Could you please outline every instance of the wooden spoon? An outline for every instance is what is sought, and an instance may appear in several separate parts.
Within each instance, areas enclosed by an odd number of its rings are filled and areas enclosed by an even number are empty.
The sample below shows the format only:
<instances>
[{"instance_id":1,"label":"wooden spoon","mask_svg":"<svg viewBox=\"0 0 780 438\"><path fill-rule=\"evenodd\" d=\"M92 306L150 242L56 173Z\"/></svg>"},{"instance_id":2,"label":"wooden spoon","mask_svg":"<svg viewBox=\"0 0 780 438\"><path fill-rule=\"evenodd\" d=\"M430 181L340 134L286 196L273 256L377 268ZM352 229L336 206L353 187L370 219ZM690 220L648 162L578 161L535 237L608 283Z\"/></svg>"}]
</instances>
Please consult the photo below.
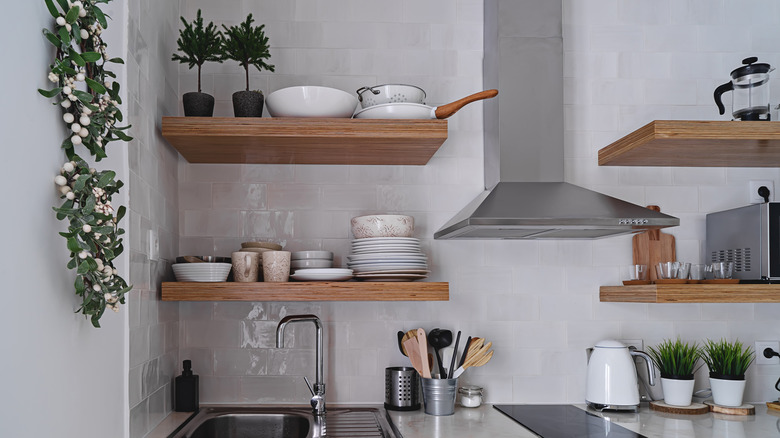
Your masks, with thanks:
<instances>
[{"instance_id":1,"label":"wooden spoon","mask_svg":"<svg viewBox=\"0 0 780 438\"><path fill-rule=\"evenodd\" d=\"M416 338L413 337L408 339L403 342L404 349L408 352L408 356L412 365L419 374L422 375L422 359L419 353L419 348L418 343Z\"/></svg>"},{"instance_id":2,"label":"wooden spoon","mask_svg":"<svg viewBox=\"0 0 780 438\"><path fill-rule=\"evenodd\" d=\"M408 330L403 336L401 340L401 345L403 346L402 353L407 356L408 356L408 351L405 346L405 341L411 338L416 338L417 336L417 330Z\"/></svg>"}]
</instances>

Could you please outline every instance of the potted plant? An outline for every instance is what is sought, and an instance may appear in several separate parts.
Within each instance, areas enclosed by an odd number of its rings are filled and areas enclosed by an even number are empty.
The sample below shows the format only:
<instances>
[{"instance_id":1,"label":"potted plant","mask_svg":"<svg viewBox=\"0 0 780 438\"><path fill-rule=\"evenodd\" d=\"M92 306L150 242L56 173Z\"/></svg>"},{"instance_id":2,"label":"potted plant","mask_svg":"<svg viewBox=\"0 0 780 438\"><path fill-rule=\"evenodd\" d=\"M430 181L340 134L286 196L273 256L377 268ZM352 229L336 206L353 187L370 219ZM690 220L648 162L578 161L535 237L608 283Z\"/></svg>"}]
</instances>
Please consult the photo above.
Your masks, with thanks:
<instances>
[{"instance_id":1,"label":"potted plant","mask_svg":"<svg viewBox=\"0 0 780 438\"><path fill-rule=\"evenodd\" d=\"M745 373L755 358L754 352L748 347L744 347L742 343L737 340L732 343L722 339L719 343L708 339L702 348L702 358L708 366L714 404L726 406L741 406L745 387Z\"/></svg>"},{"instance_id":2,"label":"potted plant","mask_svg":"<svg viewBox=\"0 0 780 438\"><path fill-rule=\"evenodd\" d=\"M212 22L204 27L200 8L195 19L191 24L187 22L184 17L180 17L185 28L179 30L179 37L177 41L178 49L182 54L174 53L172 57L172 61L178 61L183 64L187 64L190 69L197 65L198 77L198 92L186 92L183 96L183 101L185 116L202 116L209 117L213 115L214 97L206 93L202 93L201 82L201 72L203 64L210 61L221 63L222 34Z\"/></svg>"},{"instance_id":3,"label":"potted plant","mask_svg":"<svg viewBox=\"0 0 780 438\"><path fill-rule=\"evenodd\" d=\"M694 388L694 374L696 370L696 364L701 355L700 348L695 342L691 344L685 343L678 337L674 342L669 339L663 341L655 347L650 346L648 352L660 372L665 404L677 406L690 406Z\"/></svg>"},{"instance_id":4,"label":"potted plant","mask_svg":"<svg viewBox=\"0 0 780 438\"><path fill-rule=\"evenodd\" d=\"M254 66L260 72L264 70L274 71L274 65L267 64L266 60L270 59L268 40L264 33L264 25L252 27L253 19L251 12L244 22L236 26L227 27L222 25L225 30L223 44L223 60L231 60L236 61L245 69L246 85L246 90L235 92L232 96L235 117L261 117L262 113L264 98L262 91L250 91L249 84L249 72L250 66Z\"/></svg>"}]
</instances>

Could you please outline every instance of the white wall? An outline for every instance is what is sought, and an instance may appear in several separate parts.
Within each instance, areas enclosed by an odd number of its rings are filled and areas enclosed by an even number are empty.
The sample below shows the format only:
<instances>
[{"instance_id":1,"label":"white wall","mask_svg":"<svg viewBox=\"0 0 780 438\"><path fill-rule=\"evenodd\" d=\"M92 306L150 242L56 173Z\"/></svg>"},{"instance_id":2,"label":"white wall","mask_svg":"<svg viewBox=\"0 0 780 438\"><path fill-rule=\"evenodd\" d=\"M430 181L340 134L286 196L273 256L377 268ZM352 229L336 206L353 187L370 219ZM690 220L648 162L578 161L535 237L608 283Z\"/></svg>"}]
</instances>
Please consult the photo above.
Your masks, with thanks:
<instances>
[{"instance_id":1,"label":"white wall","mask_svg":"<svg viewBox=\"0 0 780 438\"><path fill-rule=\"evenodd\" d=\"M51 27L52 19L43 1L24 1L5 5L7 20L0 33L4 42L3 55L6 67L0 73L4 85L0 122L4 136L4 213L2 221L5 249L2 253L4 310L0 323L0 344L4 350L0 366L0 385L4 389L0 407L0 435L12 437L58 436L63 437L126 437L127 308L116 314L109 311L101 320L102 329L94 329L89 321L75 312L80 302L73 289L74 275L65 268L68 254L63 238L56 234L66 226L55 219L51 207L60 203L53 179L66 159L59 146L65 135L60 110L36 92L36 88L49 88L51 84L46 78L54 54L51 46L42 36L39 29ZM123 179L127 172L123 147L113 145L112 159L106 163ZM114 36L107 32L110 52L123 57L122 24ZM124 16L120 6L112 15L117 22L122 23ZM119 270L127 272L127 260L119 260Z\"/></svg>"},{"instance_id":2,"label":"white wall","mask_svg":"<svg viewBox=\"0 0 780 438\"><path fill-rule=\"evenodd\" d=\"M407 363L395 347L395 332L417 327L463 329L465 335L483 336L493 341L496 354L488 365L465 373L465 381L484 385L489 402L580 402L584 399L585 348L604 338L640 338L651 344L679 335L688 340L737 338L749 344L758 339L780 339L779 304L698 304L664 305L600 303L598 286L620 283L620 267L631 263L631 239L623 237L592 241L432 241L432 233L482 190L481 106L476 103L450 118L449 138L427 166L350 166L182 165L180 174L181 252L228 254L242 241L257 238L279 239L291 250L321 248L335 251L341 264L349 251L349 217L379 211L412 213L432 266L431 280L450 281L449 303L181 303L182 357L191 357L202 379L204 400L219 402L305 402L307 396L298 376L312 373L311 333L302 330L292 351L273 350L273 328L280 317L294 312L316 312L327 321L329 399L344 402L382 402L384 367ZM763 61L777 65L780 17L775 2L639 0L564 0L566 180L640 204L659 204L665 212L681 218L681 226L668 231L676 237L679 260L701 261L705 213L746 204L746 181L757 178L780 181L779 169L618 168L596 166L597 150L653 119L719 119L711 94L745 56L756 55ZM202 7L205 19L229 23L241 21L250 11L267 29L277 73L253 76L253 87L270 92L287 85L320 84L352 91L362 85L394 82L418 84L427 90L431 103L445 103L481 88L482 1L322 2L312 0L215 3L204 0L185 0L181 13L190 18ZM230 64L207 66L203 88L217 97L219 115L230 115L229 94L241 88L241 70ZM751 367L747 399L766 400L777 397L773 386L780 367ZM195 84L194 73L180 68L181 92L190 91ZM706 386L706 374L700 375L698 387Z\"/></svg>"}]
</instances>

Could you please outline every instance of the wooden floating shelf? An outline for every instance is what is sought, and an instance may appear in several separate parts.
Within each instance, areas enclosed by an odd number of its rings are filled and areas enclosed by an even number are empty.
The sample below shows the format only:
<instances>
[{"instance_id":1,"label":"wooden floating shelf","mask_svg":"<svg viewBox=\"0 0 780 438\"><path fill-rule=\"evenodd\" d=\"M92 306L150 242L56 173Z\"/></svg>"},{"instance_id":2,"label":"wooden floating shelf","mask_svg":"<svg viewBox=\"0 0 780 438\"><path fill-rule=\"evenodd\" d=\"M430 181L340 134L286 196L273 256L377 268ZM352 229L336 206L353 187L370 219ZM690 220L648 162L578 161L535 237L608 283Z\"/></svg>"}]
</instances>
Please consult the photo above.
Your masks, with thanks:
<instances>
[{"instance_id":1,"label":"wooden floating shelf","mask_svg":"<svg viewBox=\"0 0 780 438\"><path fill-rule=\"evenodd\" d=\"M598 163L602 166L662 166L685 167L780 167L780 122L754 121L679 121L657 120L642 127L600 150L598 154Z\"/></svg>"},{"instance_id":2,"label":"wooden floating shelf","mask_svg":"<svg viewBox=\"0 0 780 438\"><path fill-rule=\"evenodd\" d=\"M664 285L609 286L600 286L600 302L664 303L780 303L780 284L668 284Z\"/></svg>"},{"instance_id":3,"label":"wooden floating shelf","mask_svg":"<svg viewBox=\"0 0 780 438\"><path fill-rule=\"evenodd\" d=\"M306 164L357 165L425 165L448 137L448 124L446 120L383 120L332 118L231 118L209 117L162 117L162 135L189 163Z\"/></svg>"},{"instance_id":4,"label":"wooden floating shelf","mask_svg":"<svg viewBox=\"0 0 780 438\"><path fill-rule=\"evenodd\" d=\"M193 282L162 282L162 301L169 301L447 301L449 297L449 284L445 282L369 282L349 281L347 282L301 282L271 283L257 282L249 283L227 282L215 283Z\"/></svg>"}]
</instances>

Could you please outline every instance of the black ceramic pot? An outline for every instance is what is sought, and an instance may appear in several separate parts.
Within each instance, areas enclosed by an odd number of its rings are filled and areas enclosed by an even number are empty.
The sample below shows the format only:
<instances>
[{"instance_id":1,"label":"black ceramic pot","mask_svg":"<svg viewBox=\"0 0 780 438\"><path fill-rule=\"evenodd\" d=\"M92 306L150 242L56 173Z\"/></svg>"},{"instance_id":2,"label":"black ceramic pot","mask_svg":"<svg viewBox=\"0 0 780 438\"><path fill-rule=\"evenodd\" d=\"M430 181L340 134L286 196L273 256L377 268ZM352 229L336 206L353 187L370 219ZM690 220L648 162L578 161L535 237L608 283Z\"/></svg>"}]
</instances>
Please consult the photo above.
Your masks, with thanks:
<instances>
[{"instance_id":1,"label":"black ceramic pot","mask_svg":"<svg viewBox=\"0 0 780 438\"><path fill-rule=\"evenodd\" d=\"M215 102L214 97L206 93L196 92L189 92L182 95L185 116L192 117L209 117L213 116L214 102Z\"/></svg>"},{"instance_id":2,"label":"black ceramic pot","mask_svg":"<svg viewBox=\"0 0 780 438\"><path fill-rule=\"evenodd\" d=\"M233 93L232 98L235 117L261 117L262 115L264 100L264 96L262 92L256 91L240 91Z\"/></svg>"}]
</instances>

